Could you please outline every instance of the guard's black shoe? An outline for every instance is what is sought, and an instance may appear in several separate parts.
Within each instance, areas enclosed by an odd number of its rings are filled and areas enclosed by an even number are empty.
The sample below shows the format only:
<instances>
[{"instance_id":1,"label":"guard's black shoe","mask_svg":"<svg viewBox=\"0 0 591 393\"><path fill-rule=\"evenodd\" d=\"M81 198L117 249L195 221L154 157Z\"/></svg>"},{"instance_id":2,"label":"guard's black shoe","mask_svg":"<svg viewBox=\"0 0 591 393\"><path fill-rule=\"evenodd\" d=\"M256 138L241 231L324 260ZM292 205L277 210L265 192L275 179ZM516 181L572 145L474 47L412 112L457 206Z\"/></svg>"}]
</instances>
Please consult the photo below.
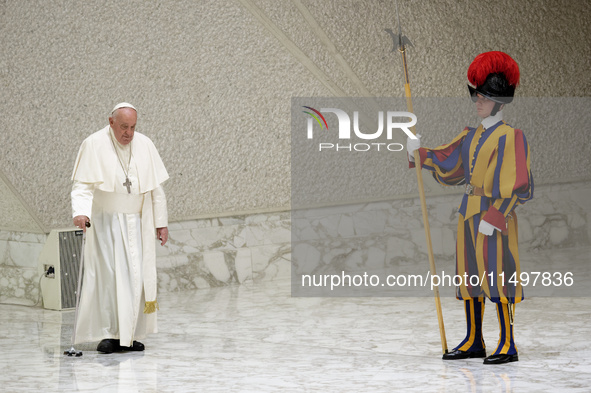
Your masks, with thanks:
<instances>
[{"instance_id":1,"label":"guard's black shoe","mask_svg":"<svg viewBox=\"0 0 591 393\"><path fill-rule=\"evenodd\" d=\"M138 341L133 341L132 345L131 347L127 347L121 346L119 348L120 351L144 351L145 349L145 345Z\"/></svg>"},{"instance_id":2,"label":"guard's black shoe","mask_svg":"<svg viewBox=\"0 0 591 393\"><path fill-rule=\"evenodd\" d=\"M97 351L100 352L108 354L112 353L118 350L119 346L119 340L115 339L104 339L98 344L97 349Z\"/></svg>"},{"instance_id":3,"label":"guard's black shoe","mask_svg":"<svg viewBox=\"0 0 591 393\"><path fill-rule=\"evenodd\" d=\"M501 354L497 355L492 355L484 359L483 364L501 364L518 361L518 354L511 354L513 355L505 354Z\"/></svg>"},{"instance_id":4,"label":"guard's black shoe","mask_svg":"<svg viewBox=\"0 0 591 393\"><path fill-rule=\"evenodd\" d=\"M486 349L475 351L469 351L455 350L449 353L443 354L442 359L445 360L455 360L471 358L486 358Z\"/></svg>"}]
</instances>

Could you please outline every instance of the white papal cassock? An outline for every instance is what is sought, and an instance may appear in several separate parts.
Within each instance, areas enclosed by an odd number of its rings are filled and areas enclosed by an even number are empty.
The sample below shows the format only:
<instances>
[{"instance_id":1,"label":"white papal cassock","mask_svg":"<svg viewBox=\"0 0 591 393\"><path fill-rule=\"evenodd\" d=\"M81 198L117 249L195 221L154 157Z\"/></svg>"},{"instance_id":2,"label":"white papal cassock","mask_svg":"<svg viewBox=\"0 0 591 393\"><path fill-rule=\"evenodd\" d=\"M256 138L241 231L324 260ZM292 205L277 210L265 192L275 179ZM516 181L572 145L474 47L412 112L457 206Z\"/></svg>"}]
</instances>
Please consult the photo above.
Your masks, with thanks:
<instances>
[{"instance_id":1,"label":"white papal cassock","mask_svg":"<svg viewBox=\"0 0 591 393\"><path fill-rule=\"evenodd\" d=\"M121 346L132 346L133 340L142 339L147 334L157 332L156 294L155 229L168 226L166 199L160 184L168 179L168 174L154 145L148 137L136 132L130 145L121 145L116 141L112 129L108 126L85 139L78 153L72 177L73 182L72 195L73 217L83 215L90 218L92 226L88 229L84 258L84 272L76 331L76 343L99 341L106 338L120 339ZM131 182L130 193L125 185L126 177L123 166Z\"/></svg>"}]
</instances>

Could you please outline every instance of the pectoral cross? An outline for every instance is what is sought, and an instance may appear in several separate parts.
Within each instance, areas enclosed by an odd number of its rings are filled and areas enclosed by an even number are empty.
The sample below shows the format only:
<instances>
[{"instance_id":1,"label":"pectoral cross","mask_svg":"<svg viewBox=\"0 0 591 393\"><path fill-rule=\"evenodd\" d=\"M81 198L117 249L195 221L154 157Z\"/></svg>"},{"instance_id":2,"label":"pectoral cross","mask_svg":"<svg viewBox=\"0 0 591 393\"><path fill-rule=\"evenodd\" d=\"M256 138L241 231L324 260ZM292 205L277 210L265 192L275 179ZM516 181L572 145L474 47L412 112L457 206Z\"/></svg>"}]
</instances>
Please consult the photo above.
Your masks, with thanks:
<instances>
[{"instance_id":1,"label":"pectoral cross","mask_svg":"<svg viewBox=\"0 0 591 393\"><path fill-rule=\"evenodd\" d=\"M129 194L131 193L131 191L130 187L132 184L129 179L130 178L126 177L126 182L123 183L124 187L125 185Z\"/></svg>"}]
</instances>

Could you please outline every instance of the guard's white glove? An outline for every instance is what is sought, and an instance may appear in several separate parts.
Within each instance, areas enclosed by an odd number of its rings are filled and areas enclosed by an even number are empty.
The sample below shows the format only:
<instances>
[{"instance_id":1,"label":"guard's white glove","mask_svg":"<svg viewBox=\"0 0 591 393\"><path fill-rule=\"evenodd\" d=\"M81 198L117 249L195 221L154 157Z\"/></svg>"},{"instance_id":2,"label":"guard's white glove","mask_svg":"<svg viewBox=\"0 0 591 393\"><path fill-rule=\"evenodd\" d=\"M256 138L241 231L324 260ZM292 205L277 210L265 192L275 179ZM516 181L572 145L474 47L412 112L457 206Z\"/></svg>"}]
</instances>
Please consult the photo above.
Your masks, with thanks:
<instances>
[{"instance_id":1,"label":"guard's white glove","mask_svg":"<svg viewBox=\"0 0 591 393\"><path fill-rule=\"evenodd\" d=\"M495 229L500 231L500 230L486 221L482 220L481 219L479 226L479 232L482 233L487 236L491 236L494 233Z\"/></svg>"},{"instance_id":2,"label":"guard's white glove","mask_svg":"<svg viewBox=\"0 0 591 393\"><path fill-rule=\"evenodd\" d=\"M415 150L419 149L421 145L421 144L420 140L421 136L420 134L416 134L417 139L412 139L409 137L407 137L407 142L406 146L408 154L409 159L410 160L408 161L415 162L414 154Z\"/></svg>"}]
</instances>

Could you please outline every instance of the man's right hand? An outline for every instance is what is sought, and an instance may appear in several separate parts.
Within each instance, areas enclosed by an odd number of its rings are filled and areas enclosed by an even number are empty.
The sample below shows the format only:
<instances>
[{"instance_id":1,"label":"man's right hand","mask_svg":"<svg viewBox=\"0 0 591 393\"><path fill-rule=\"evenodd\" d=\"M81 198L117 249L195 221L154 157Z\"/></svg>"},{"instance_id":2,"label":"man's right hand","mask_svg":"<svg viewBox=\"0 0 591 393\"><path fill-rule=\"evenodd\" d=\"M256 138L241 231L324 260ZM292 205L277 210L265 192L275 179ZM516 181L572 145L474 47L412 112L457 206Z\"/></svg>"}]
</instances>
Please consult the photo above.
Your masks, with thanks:
<instances>
[{"instance_id":1,"label":"man's right hand","mask_svg":"<svg viewBox=\"0 0 591 393\"><path fill-rule=\"evenodd\" d=\"M81 229L85 232L87 227L86 224L86 223L90 222L90 220L87 216L81 215L74 217L73 222L75 226Z\"/></svg>"},{"instance_id":2,"label":"man's right hand","mask_svg":"<svg viewBox=\"0 0 591 393\"><path fill-rule=\"evenodd\" d=\"M421 141L420 140L421 136L420 134L416 134L417 139L411 139L409 136L407 139L407 149L409 160L409 161L414 162L415 162L414 152L418 149L419 149L421 145Z\"/></svg>"}]
</instances>

